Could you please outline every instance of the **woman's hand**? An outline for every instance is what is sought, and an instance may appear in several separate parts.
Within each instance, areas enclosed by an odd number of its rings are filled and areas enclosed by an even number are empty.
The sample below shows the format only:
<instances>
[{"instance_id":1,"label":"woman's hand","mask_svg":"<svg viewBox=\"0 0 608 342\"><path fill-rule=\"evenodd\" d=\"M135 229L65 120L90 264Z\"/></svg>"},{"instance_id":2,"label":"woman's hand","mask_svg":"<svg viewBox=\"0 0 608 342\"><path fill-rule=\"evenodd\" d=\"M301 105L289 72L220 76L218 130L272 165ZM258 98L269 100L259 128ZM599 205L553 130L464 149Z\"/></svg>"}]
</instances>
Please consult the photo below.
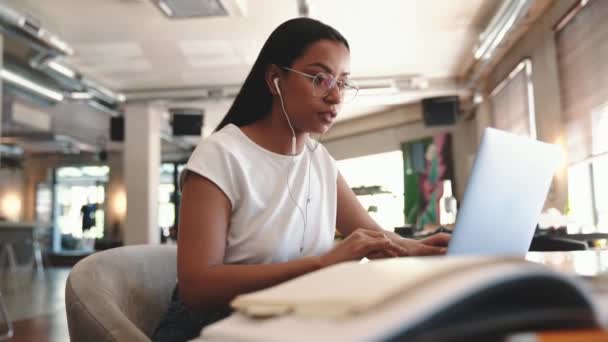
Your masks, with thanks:
<instances>
[{"instance_id":1,"label":"woman's hand","mask_svg":"<svg viewBox=\"0 0 608 342\"><path fill-rule=\"evenodd\" d=\"M407 250L401 245L396 243L384 233L378 231L363 229L357 229L327 253L320 257L321 263L323 267L335 264L340 262L354 260L359 260L367 256L375 256L394 257L407 255Z\"/></svg>"},{"instance_id":2,"label":"woman's hand","mask_svg":"<svg viewBox=\"0 0 608 342\"><path fill-rule=\"evenodd\" d=\"M407 250L407 255L412 256L437 255L442 255L446 253L448 244L451 238L450 234L442 233L438 233L421 240L416 240L403 238L393 239L393 241Z\"/></svg>"},{"instance_id":3,"label":"woman's hand","mask_svg":"<svg viewBox=\"0 0 608 342\"><path fill-rule=\"evenodd\" d=\"M450 241L451 237L451 235L446 233L437 233L419 241L423 243L430 246L447 247Z\"/></svg>"}]
</instances>

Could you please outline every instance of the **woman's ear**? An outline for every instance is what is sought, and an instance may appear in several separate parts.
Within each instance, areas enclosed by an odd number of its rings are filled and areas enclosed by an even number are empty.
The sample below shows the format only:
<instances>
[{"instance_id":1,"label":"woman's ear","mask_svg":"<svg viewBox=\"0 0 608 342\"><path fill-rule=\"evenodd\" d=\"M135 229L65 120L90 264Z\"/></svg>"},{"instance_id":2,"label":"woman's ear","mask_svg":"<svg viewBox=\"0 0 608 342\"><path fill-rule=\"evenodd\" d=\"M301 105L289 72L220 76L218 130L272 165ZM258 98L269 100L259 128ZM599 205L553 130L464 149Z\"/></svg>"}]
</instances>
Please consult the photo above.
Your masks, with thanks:
<instances>
[{"instance_id":1,"label":"woman's ear","mask_svg":"<svg viewBox=\"0 0 608 342\"><path fill-rule=\"evenodd\" d=\"M271 94L276 96L280 95L276 87L275 80L275 79L279 79L280 71L280 69L275 65L271 65L268 69L265 75L265 81L268 88Z\"/></svg>"}]
</instances>

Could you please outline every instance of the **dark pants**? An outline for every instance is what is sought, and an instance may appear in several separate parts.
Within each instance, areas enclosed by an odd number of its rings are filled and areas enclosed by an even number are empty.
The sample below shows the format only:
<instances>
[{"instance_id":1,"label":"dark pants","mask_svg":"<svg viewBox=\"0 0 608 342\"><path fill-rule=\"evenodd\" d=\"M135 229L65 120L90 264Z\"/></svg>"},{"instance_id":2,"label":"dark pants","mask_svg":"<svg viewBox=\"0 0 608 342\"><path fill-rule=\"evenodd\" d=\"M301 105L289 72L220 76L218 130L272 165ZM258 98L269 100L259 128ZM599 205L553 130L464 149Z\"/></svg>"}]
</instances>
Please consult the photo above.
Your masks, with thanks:
<instances>
[{"instance_id":1,"label":"dark pants","mask_svg":"<svg viewBox=\"0 0 608 342\"><path fill-rule=\"evenodd\" d=\"M186 308L179 296L178 285L176 285L172 295L171 302L167 311L159 323L152 338L153 342L179 342L191 340L199 336L202 328L206 326L229 316L231 312L227 309L223 311L209 312L195 312Z\"/></svg>"}]
</instances>

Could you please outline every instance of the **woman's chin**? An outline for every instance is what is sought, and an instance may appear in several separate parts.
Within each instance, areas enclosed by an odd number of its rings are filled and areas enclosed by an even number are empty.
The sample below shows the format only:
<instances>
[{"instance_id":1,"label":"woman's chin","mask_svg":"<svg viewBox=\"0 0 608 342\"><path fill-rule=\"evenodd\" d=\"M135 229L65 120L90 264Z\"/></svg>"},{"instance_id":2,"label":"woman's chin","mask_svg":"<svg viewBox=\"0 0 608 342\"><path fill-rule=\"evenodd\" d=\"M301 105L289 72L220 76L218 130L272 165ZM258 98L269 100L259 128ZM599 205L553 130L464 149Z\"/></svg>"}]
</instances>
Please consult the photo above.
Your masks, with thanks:
<instances>
[{"instance_id":1,"label":"woman's chin","mask_svg":"<svg viewBox=\"0 0 608 342\"><path fill-rule=\"evenodd\" d=\"M320 123L315 127L314 128L312 132L313 134L317 134L322 135L328 132L333 125L333 121L332 123L326 123L322 122L324 123Z\"/></svg>"}]
</instances>

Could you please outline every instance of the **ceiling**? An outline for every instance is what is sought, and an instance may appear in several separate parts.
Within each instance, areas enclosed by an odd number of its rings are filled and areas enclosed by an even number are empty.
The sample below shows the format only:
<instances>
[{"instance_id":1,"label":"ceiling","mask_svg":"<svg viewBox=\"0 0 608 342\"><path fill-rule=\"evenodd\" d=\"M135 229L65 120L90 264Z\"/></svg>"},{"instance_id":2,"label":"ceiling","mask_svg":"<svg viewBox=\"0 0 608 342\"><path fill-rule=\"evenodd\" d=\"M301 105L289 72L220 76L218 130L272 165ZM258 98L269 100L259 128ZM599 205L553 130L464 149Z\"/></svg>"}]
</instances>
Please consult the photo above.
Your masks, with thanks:
<instances>
[{"instance_id":1,"label":"ceiling","mask_svg":"<svg viewBox=\"0 0 608 342\"><path fill-rule=\"evenodd\" d=\"M246 0L245 15L212 18L168 19L151 0L55 0L51 1L29 0L2 0L10 7L39 19L43 27L60 37L74 48L75 54L64 59L64 62L111 89L128 94L139 94L151 91L238 86L242 83L266 38L275 27L286 20L298 16L297 0ZM469 0L465 1L443 0L377 0L373 1L353 0L310 0L311 16L335 27L348 39L351 46L351 66L353 78L362 81L404 78L412 76L421 77L430 82L427 90L403 90L384 95L362 95L338 117L343 120L379 111L387 107L416 101L425 97L466 92L463 78L473 59L472 50L478 36L500 4L500 0ZM231 99L209 101L198 100L192 103L205 109L206 133L210 132L221 119L231 103Z\"/></svg>"}]
</instances>

